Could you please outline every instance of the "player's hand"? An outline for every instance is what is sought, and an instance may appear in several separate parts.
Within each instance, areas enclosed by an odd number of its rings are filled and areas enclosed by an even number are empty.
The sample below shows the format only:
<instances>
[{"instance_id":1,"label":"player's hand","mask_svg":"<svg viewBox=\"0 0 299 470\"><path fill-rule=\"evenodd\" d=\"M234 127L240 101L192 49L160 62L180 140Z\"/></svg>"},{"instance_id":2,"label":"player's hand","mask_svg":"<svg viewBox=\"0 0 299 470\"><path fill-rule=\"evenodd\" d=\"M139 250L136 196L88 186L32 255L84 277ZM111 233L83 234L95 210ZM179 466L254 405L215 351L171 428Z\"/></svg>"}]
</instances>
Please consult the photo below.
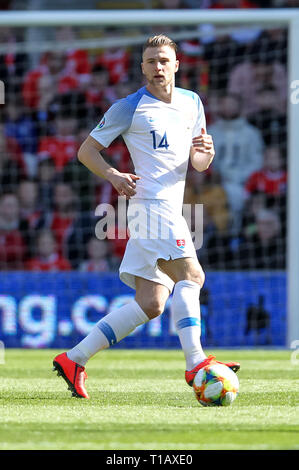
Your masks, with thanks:
<instances>
[{"instance_id":1,"label":"player's hand","mask_svg":"<svg viewBox=\"0 0 299 470\"><path fill-rule=\"evenodd\" d=\"M212 136L206 133L206 129L202 128L202 134L199 136L193 138L192 140L192 144L195 151L205 153L214 154L214 147L213 143Z\"/></svg>"},{"instance_id":2,"label":"player's hand","mask_svg":"<svg viewBox=\"0 0 299 470\"><path fill-rule=\"evenodd\" d=\"M120 196L125 196L129 199L136 194L136 185L135 181L139 180L141 178L135 174L127 173L114 172L113 174L109 176L109 180L110 182L117 191Z\"/></svg>"},{"instance_id":3,"label":"player's hand","mask_svg":"<svg viewBox=\"0 0 299 470\"><path fill-rule=\"evenodd\" d=\"M206 133L206 131L203 127L201 130L202 132L200 136L197 136L192 139L192 146L193 150L196 154L196 159L201 161L204 169L208 168L214 157L215 153L212 136Z\"/></svg>"}]
</instances>

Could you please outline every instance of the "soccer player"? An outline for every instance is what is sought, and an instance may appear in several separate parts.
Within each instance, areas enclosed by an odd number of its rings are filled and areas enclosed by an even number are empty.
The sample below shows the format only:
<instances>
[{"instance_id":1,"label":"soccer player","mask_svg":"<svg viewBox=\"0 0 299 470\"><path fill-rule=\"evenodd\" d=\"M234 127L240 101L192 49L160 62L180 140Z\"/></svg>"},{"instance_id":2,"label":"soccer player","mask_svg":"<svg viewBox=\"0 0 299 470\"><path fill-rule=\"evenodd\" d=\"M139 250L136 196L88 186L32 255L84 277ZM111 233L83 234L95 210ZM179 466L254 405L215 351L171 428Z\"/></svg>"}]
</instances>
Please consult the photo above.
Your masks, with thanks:
<instances>
[{"instance_id":1,"label":"soccer player","mask_svg":"<svg viewBox=\"0 0 299 470\"><path fill-rule=\"evenodd\" d=\"M99 123L79 148L78 159L95 174L108 180L120 195L129 199L128 216L128 225L130 236L120 268L120 279L137 291L134 300L108 314L98 322L88 335L72 349L57 356L53 362L54 367L68 384L73 396L89 398L85 386L85 363L100 350L107 348L124 338L138 326L149 321L162 313L169 295L173 290L172 309L177 330L186 361L185 379L191 387L197 370L217 359L213 356L206 357L200 342L200 290L204 283L204 273L198 261L194 245L186 221L182 215L183 194L189 157L194 168L200 172L205 171L213 160L214 150L212 138L207 134L203 106L197 93L175 87L175 74L180 66L176 56L177 45L164 34L148 38L143 50L141 68L147 82L146 86L112 105ZM104 161L100 154L119 134L123 137L131 156L136 174L120 172ZM241 367L238 363L228 363L235 372ZM158 226L157 231L147 226L148 217L152 226ZM140 233L135 227L137 211Z\"/></svg>"}]
</instances>

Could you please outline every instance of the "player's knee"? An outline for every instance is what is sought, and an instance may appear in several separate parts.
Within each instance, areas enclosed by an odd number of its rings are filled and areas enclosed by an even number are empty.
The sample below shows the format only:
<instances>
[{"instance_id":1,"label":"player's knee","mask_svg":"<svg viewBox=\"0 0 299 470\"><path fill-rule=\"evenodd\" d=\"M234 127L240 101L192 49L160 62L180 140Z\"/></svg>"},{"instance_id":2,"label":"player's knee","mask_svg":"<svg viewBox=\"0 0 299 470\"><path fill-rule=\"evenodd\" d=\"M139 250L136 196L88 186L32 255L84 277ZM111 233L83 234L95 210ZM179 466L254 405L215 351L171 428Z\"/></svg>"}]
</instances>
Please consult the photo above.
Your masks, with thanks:
<instances>
[{"instance_id":1,"label":"player's knee","mask_svg":"<svg viewBox=\"0 0 299 470\"><path fill-rule=\"evenodd\" d=\"M191 277L192 281L193 281L199 284L201 288L202 287L203 287L205 280L205 274L200 265L199 268L192 272L192 276Z\"/></svg>"},{"instance_id":2,"label":"player's knee","mask_svg":"<svg viewBox=\"0 0 299 470\"><path fill-rule=\"evenodd\" d=\"M200 274L201 282L201 286L202 288L205 282L205 274L202 268L200 266Z\"/></svg>"},{"instance_id":3,"label":"player's knee","mask_svg":"<svg viewBox=\"0 0 299 470\"><path fill-rule=\"evenodd\" d=\"M150 298L148 299L143 299L141 307L146 314L149 318L150 319L152 319L162 314L164 310L165 306L165 302L159 299L154 298Z\"/></svg>"}]
</instances>

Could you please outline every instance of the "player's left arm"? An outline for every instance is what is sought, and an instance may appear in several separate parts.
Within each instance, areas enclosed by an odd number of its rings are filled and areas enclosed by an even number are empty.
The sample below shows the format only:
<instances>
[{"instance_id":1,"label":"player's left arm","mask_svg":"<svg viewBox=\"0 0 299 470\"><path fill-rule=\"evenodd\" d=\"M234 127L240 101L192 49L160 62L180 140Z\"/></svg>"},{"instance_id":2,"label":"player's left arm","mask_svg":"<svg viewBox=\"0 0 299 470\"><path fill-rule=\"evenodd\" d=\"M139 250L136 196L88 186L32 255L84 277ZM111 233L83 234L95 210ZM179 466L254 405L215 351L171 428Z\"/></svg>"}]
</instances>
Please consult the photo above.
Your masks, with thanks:
<instances>
[{"instance_id":1,"label":"player's left arm","mask_svg":"<svg viewBox=\"0 0 299 470\"><path fill-rule=\"evenodd\" d=\"M201 130L201 135L197 136L192 139L192 145L190 151L190 158L193 168L200 172L204 171L209 168L210 165L213 160L215 153L213 141L212 136L206 133L206 131L203 127Z\"/></svg>"}]
</instances>

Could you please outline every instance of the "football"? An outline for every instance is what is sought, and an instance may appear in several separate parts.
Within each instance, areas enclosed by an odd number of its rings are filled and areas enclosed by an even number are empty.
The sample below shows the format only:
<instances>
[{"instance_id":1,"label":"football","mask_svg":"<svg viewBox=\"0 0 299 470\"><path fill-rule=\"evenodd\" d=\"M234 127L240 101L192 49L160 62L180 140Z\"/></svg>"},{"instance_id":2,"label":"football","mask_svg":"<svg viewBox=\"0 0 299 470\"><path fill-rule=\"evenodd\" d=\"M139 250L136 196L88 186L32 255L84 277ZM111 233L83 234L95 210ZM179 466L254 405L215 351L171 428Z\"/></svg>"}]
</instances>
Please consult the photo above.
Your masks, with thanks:
<instances>
[{"instance_id":1,"label":"football","mask_svg":"<svg viewBox=\"0 0 299 470\"><path fill-rule=\"evenodd\" d=\"M213 363L204 367L198 371L194 379L193 388L196 398L201 405L206 406L227 406L231 405L238 395L239 389L239 381L236 374L228 367L223 364Z\"/></svg>"}]
</instances>

